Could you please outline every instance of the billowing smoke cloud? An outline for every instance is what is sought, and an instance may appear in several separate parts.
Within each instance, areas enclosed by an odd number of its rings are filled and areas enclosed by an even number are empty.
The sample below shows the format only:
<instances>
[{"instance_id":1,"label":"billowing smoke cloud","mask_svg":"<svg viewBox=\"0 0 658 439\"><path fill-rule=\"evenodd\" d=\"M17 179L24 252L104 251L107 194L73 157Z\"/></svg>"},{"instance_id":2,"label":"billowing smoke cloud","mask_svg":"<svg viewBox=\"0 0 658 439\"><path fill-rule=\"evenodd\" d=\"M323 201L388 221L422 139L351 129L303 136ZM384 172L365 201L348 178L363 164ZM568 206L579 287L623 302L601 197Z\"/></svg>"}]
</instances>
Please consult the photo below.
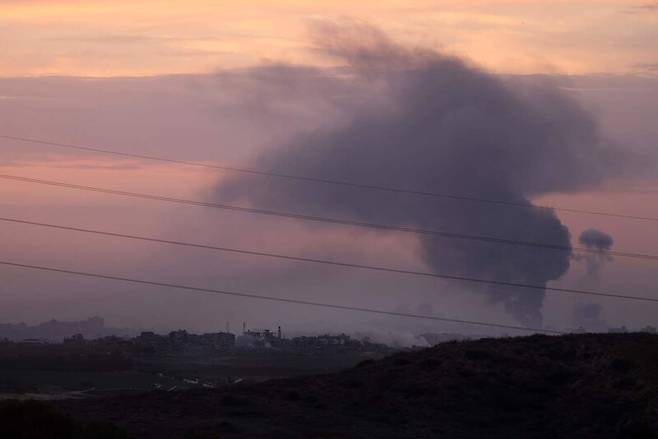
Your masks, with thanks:
<instances>
[{"instance_id":1,"label":"billowing smoke cloud","mask_svg":"<svg viewBox=\"0 0 658 439\"><path fill-rule=\"evenodd\" d=\"M591 228L582 232L579 238L579 243L591 250L595 250L595 253L589 253L579 256L579 259L584 260L586 264L587 276L588 280L593 281L598 280L598 275L603 265L613 259L607 252L612 248L614 242L612 236L596 229Z\"/></svg>"},{"instance_id":2,"label":"billowing smoke cloud","mask_svg":"<svg viewBox=\"0 0 658 439\"><path fill-rule=\"evenodd\" d=\"M253 166L271 171L435 192L460 194L531 205L530 196L556 191L569 191L595 185L614 172L621 160L601 139L595 121L577 103L545 84L513 89L497 78L457 58L422 49L405 49L374 29L358 25L347 26L325 25L319 31L318 48L328 55L344 60L347 66L342 72L346 81L368 79L380 95L372 98L377 104L363 109L349 122L298 137L295 141L259 156ZM551 209L507 208L483 203L462 202L325 185L235 177L221 182L214 193L217 198L239 200L263 207L392 224L485 235L570 246L570 233ZM542 285L563 275L569 267L569 252L426 237L419 237L421 257L436 272ZM493 303L499 303L522 324L540 327L544 292L512 288L483 288Z\"/></svg>"}]
</instances>

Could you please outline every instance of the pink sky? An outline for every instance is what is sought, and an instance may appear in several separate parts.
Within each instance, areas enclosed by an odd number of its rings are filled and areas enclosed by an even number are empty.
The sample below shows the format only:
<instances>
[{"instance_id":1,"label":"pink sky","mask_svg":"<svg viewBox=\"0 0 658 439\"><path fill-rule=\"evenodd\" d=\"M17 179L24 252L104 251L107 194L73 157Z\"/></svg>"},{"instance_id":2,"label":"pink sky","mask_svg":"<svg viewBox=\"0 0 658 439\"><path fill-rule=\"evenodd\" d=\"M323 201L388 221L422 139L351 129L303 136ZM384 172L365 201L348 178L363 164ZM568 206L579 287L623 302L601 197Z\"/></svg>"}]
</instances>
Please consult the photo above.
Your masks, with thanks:
<instances>
[{"instance_id":1,"label":"pink sky","mask_svg":"<svg viewBox=\"0 0 658 439\"><path fill-rule=\"evenodd\" d=\"M151 78L138 81L109 80L97 81L71 80L65 83L39 78L26 83L0 79L0 94L14 97L0 102L3 117L2 132L177 158L246 164L252 155L298 133L301 127L281 122L306 117L306 123L324 123L304 109L326 115L323 105L317 104L287 106L273 105L271 112L253 115L260 121L258 133L249 117L254 110L237 94L228 99L203 80L179 78L173 84L166 79ZM459 315L469 302L469 316L497 322L509 317L485 306L481 297L465 295L455 283L410 280L402 277L317 268L308 279L289 278L288 263L187 250L5 225L1 226L6 256L23 261L191 283L261 291L266 284L275 294L303 296L312 290L329 300L373 304L367 298L379 291L389 308L406 307L410 303L433 303L434 309L446 315ZM0 189L5 215L35 220L261 250L311 256L329 254L336 259L414 269L423 268L423 263L416 255L416 240L407 236L362 235L339 227L318 237L313 228L285 220L264 219L237 213L219 212L4 181ZM117 324L137 326L150 319L163 327L189 326L204 329L214 328L218 320L238 322L243 319L268 325L271 319L296 319L295 310L278 309L276 316L268 317L267 306L214 298L189 298L185 295L140 290L139 300L125 285L94 286L93 281L35 276L12 269L1 269L7 280L1 300L10 320L38 321L53 316L60 318L78 318L101 313ZM209 185L222 175L198 168L155 164L82 153L67 153L36 145L2 139L3 162L2 173L202 200ZM577 94L587 106L597 111L610 136L630 137L635 148L645 150L656 128L645 110L657 104L632 78L613 78L602 84L599 78L576 80ZM536 202L588 209L658 216L657 192L628 193L605 190L579 194L553 194ZM575 236L587 227L596 227L614 235L616 249L652 253L658 246L655 224L562 213L558 215ZM606 290L652 295L646 286L656 281L654 264L618 259L605 268L601 281ZM629 324L629 317L650 319L653 311L645 307L606 301L606 316L613 324ZM561 327L572 323L564 309L581 298L549 296L544 307L551 312L547 323ZM583 266L574 263L572 271L555 285L572 286L580 284ZM335 314L311 311L308 322L302 318L299 327L320 321L328 329ZM357 315L353 328L380 328L382 324ZM613 187L639 186L658 189L657 182L609 182ZM194 142L184 142L180 127L194 127ZM620 107L629 113L621 119ZM123 89L132 91L127 101ZM269 97L276 103L280 98L275 94ZM444 294L436 298L437 286ZM627 89L618 94L620 85ZM410 329L402 323L401 331Z\"/></svg>"},{"instance_id":2,"label":"pink sky","mask_svg":"<svg viewBox=\"0 0 658 439\"><path fill-rule=\"evenodd\" d=\"M420 43L462 55L496 72L548 74L596 115L605 134L630 150L644 154L655 152L658 129L658 80L650 73L658 58L653 42L658 40L657 14L643 3L614 1L545 3L525 1L413 2L349 2L256 1L243 3L199 1L188 3L141 0L136 2L6 1L0 5L0 37L5 42L6 58L0 69L0 133L192 160L245 165L260 152L282 145L302 132L347 120L354 103L349 89L338 88L315 94L316 87L270 83L250 73L274 60L321 67L336 66L312 48L307 37L309 23L349 16L381 26L404 43ZM469 318L514 323L511 318L455 284L322 268L308 269L308 276L297 276L288 264L31 229L0 224L5 258L46 264L267 293L303 297L312 294L330 301L416 311L429 305L436 314L459 316L467 309ZM337 227L318 234L315 228L284 220L274 220L3 181L0 190L3 214L27 219L303 255L329 254L337 259L407 268L423 268L416 241L408 236L363 234ZM73 319L101 313L115 325L140 326L147 322L165 328L212 329L245 319L267 326L276 322L296 320L299 327L333 328L336 312L289 309L225 299L197 297L68 279L58 279L1 268L0 321L38 321L52 317ZM65 152L0 138L0 173L202 200L220 176L206 170L174 165L161 165L82 153ZM545 195L537 203L658 217L658 179L655 172L635 181L607 182L608 188L585 193ZM559 213L574 237L591 226L613 234L617 250L655 253L658 246L654 223ZM630 262L619 258L606 266L598 285L602 290L652 296L658 275L653 263ZM613 324L649 323L655 311L640 305L605 301L605 317ZM380 329L390 326L402 331L432 330L434 326L353 315L339 318L349 329ZM572 325L567 310L581 298L551 296L546 300L547 323L556 327ZM572 286L582 282L583 265L575 263L571 271L555 285ZM646 188L634 194L609 188Z\"/></svg>"},{"instance_id":3,"label":"pink sky","mask_svg":"<svg viewBox=\"0 0 658 439\"><path fill-rule=\"evenodd\" d=\"M652 72L658 60L655 43L658 39L658 11L653 0L555 0L548 2L533 0L367 0L363 1L249 0L239 2L207 0L136 0L129 2L105 0L10 0L0 3L0 38L6 59L0 66L0 76L66 75L85 76L134 76L179 73L205 73L219 69L252 66L271 60L295 63L326 65L329 61L318 56L307 40L308 27L314 23L350 17L383 28L396 39L406 43L421 44L465 56L494 71L510 73L560 72L566 74Z\"/></svg>"}]
</instances>

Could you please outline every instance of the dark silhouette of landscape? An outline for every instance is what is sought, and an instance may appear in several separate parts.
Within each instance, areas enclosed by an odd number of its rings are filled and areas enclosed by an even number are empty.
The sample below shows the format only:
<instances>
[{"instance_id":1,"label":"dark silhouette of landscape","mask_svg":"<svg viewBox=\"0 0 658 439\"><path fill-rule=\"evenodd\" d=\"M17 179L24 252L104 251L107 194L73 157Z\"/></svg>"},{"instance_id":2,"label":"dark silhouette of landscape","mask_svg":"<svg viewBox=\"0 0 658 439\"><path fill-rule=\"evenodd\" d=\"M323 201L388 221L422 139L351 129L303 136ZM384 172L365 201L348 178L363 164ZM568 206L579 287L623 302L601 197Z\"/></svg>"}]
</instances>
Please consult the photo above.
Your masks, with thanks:
<instances>
[{"instance_id":1,"label":"dark silhouette of landscape","mask_svg":"<svg viewBox=\"0 0 658 439\"><path fill-rule=\"evenodd\" d=\"M51 402L47 404L6 402L0 405L0 433L25 432L24 438L53 437L29 420L43 416L63 430L62 437L209 438L226 437L275 438L415 438L425 437L468 438L556 438L657 438L658 336L652 334L628 333L518 337L442 343L432 348L395 354L380 360L367 360L343 372L230 386L221 389L172 392L157 391L127 396ZM104 435L94 436L89 431L102 431Z\"/></svg>"}]
</instances>

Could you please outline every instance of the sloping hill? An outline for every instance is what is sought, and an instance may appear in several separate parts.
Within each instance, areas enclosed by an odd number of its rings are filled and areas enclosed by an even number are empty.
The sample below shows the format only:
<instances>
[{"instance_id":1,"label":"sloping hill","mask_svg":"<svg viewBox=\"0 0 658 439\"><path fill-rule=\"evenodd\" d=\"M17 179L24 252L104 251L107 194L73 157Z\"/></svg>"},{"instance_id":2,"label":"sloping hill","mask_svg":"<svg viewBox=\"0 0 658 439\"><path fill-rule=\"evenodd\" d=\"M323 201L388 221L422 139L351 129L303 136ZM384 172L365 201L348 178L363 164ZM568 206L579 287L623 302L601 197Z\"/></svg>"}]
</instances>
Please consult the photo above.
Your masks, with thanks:
<instances>
[{"instance_id":1,"label":"sloping hill","mask_svg":"<svg viewBox=\"0 0 658 439\"><path fill-rule=\"evenodd\" d=\"M114 421L136 437L153 438L177 437L322 438L407 438L430 437L465 438L658 438L658 336L646 334L590 334L557 337L539 336L446 343L426 350L397 354L379 361L368 361L341 373L274 381L222 390L175 393L153 392L145 395L86 401L67 401L59 403L60 409L80 419Z\"/></svg>"}]
</instances>

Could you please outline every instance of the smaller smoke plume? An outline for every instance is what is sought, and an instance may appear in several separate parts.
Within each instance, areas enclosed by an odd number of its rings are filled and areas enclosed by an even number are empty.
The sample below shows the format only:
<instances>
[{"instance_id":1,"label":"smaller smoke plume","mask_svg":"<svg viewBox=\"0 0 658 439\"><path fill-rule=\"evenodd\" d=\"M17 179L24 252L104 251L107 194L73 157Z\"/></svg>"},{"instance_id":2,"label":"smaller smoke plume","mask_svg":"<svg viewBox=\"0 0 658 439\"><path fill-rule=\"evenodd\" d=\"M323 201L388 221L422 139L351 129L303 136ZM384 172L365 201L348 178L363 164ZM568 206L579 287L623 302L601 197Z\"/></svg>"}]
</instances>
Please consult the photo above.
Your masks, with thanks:
<instances>
[{"instance_id":1,"label":"smaller smoke plume","mask_svg":"<svg viewBox=\"0 0 658 439\"><path fill-rule=\"evenodd\" d=\"M598 281L598 276L601 269L605 263L611 261L612 259L608 252L612 248L614 241L611 235L592 228L582 232L579 238L579 243L588 249L596 251L593 253L589 253L577 259L586 261L586 280L595 282Z\"/></svg>"},{"instance_id":2,"label":"smaller smoke plume","mask_svg":"<svg viewBox=\"0 0 658 439\"><path fill-rule=\"evenodd\" d=\"M601 307L599 304L587 303L576 304L573 313L573 317L576 324L588 331L593 332L601 332L607 330L608 326L604 319L601 316Z\"/></svg>"},{"instance_id":3,"label":"smaller smoke plume","mask_svg":"<svg viewBox=\"0 0 658 439\"><path fill-rule=\"evenodd\" d=\"M582 232L579 238L579 242L584 245L588 248L595 249L602 251L606 251L610 250L614 242L612 236L596 229L591 228Z\"/></svg>"}]
</instances>

